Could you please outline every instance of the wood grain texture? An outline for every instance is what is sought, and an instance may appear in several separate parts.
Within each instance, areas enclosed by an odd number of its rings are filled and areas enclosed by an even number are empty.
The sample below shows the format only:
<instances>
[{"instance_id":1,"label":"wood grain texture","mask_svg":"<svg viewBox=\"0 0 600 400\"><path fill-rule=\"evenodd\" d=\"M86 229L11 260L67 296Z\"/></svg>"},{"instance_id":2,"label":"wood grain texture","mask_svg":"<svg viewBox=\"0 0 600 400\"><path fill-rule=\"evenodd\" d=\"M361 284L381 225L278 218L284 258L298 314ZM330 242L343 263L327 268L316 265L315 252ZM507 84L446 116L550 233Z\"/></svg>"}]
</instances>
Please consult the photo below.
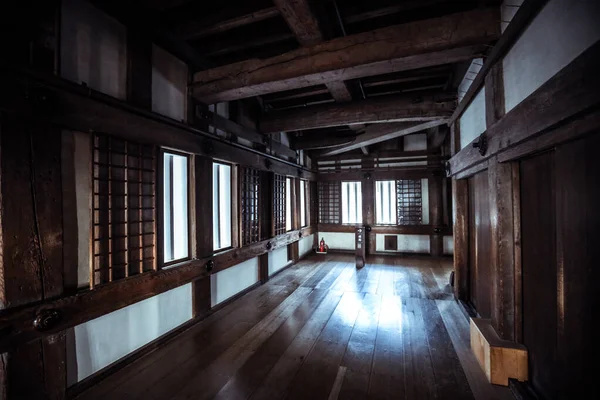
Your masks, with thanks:
<instances>
[{"instance_id":1,"label":"wood grain texture","mask_svg":"<svg viewBox=\"0 0 600 400\"><path fill-rule=\"evenodd\" d=\"M456 299L466 301L469 295L468 278L469 280L469 256L470 252L469 231L470 230L469 223L469 192L467 180L458 180L452 179L453 228L454 250L454 270L455 274L454 281L454 291Z\"/></svg>"},{"instance_id":2,"label":"wood grain texture","mask_svg":"<svg viewBox=\"0 0 600 400\"><path fill-rule=\"evenodd\" d=\"M414 257L405 259L370 258L364 269L355 270L353 256L310 256L193 327L178 338L81 394L79 398L92 399L110 398L121 399L215 398L222 399L327 398L338 393L338 398L362 398L395 399L406 394L418 398L484 399L489 397L475 397L469 386L481 388L487 383L484 374L467 377L454 344L456 334L469 338L468 322L459 311L446 315L439 311L439 303L452 307L458 307L453 300L431 300L446 290L432 274L448 274L450 263Z\"/></svg>"},{"instance_id":3,"label":"wood grain texture","mask_svg":"<svg viewBox=\"0 0 600 400\"><path fill-rule=\"evenodd\" d=\"M472 58L483 51L482 47L497 39L500 35L498 22L499 18L499 9L483 9L427 20L418 21L335 39L315 46L303 48L264 60L255 59L196 73L193 86L194 96L208 104L261 95L268 93L319 84L330 81L340 81L398 71L451 63Z\"/></svg>"},{"instance_id":4,"label":"wood grain texture","mask_svg":"<svg viewBox=\"0 0 600 400\"><path fill-rule=\"evenodd\" d=\"M348 103L319 105L290 110L276 111L266 114L259 122L260 130L264 133L274 133L278 132L320 128L352 124L395 122L429 122L441 120L448 116L455 105L455 101L442 99L436 100L436 96L420 96L416 101L414 96L383 96L376 98ZM372 140L383 134L379 132L375 132L368 136L370 140L364 140L359 136L360 145L355 148L378 142ZM389 134L401 131L403 129L393 129ZM442 124L427 126L419 130L441 125ZM414 127L409 124L403 128L409 128ZM328 153L324 155L333 155L338 153ZM399 133L396 137L403 135Z\"/></svg>"}]
</instances>

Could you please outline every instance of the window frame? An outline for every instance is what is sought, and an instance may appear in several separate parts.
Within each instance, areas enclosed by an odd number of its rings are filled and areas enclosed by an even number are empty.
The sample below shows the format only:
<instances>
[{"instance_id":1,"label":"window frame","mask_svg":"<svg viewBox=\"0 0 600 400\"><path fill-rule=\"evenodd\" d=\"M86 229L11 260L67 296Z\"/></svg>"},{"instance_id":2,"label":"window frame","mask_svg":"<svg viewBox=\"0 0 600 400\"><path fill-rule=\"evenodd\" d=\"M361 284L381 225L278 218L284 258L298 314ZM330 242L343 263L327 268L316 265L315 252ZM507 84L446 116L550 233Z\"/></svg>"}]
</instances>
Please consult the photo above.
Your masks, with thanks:
<instances>
[{"instance_id":1,"label":"window frame","mask_svg":"<svg viewBox=\"0 0 600 400\"><path fill-rule=\"evenodd\" d=\"M217 249L214 248L214 237L215 233L214 218L213 221L212 231L213 237L213 254L217 254L234 248L235 240L234 236L235 234L235 221L234 214L237 210L234 209L235 205L234 196L238 195L235 190L234 173L235 164L230 163L226 162L220 160L212 159L212 163L213 173L214 175L214 168L215 164L225 165L230 167L230 228L231 245ZM213 189L213 201L214 202L214 186ZM213 214L214 212L214 204L213 205Z\"/></svg>"},{"instance_id":2,"label":"window frame","mask_svg":"<svg viewBox=\"0 0 600 400\"><path fill-rule=\"evenodd\" d=\"M293 188L295 184L295 180L290 176L286 176L285 179L285 232L286 233L290 232L294 230L294 211L293 200L292 195L294 191ZM288 212L288 205L289 207L289 215Z\"/></svg>"},{"instance_id":3,"label":"window frame","mask_svg":"<svg viewBox=\"0 0 600 400\"><path fill-rule=\"evenodd\" d=\"M299 202L300 213L299 217L300 221L299 222L300 228L304 228L310 226L308 207L308 190L309 192L308 180L300 179L299 180L300 185ZM302 220L304 215L304 221Z\"/></svg>"},{"instance_id":4,"label":"window frame","mask_svg":"<svg viewBox=\"0 0 600 400\"><path fill-rule=\"evenodd\" d=\"M159 151L159 159L157 183L157 205L158 223L157 232L159 233L157 239L157 245L158 265L160 269L171 267L192 260L192 255L193 247L191 227L192 227L193 209L192 205L193 199L192 193L193 187L192 183L193 159L193 154L183 152L171 149L167 149L161 147ZM164 260L165 256L164 250L165 240L164 230L165 226L164 209L164 180L165 154L169 154L186 157L187 161L187 219L188 249L187 256L183 258L167 261Z\"/></svg>"},{"instance_id":5,"label":"window frame","mask_svg":"<svg viewBox=\"0 0 600 400\"><path fill-rule=\"evenodd\" d=\"M374 197L373 195L374 200L375 220L375 226L399 226L398 219L398 190L397 179L383 179L381 180L375 180L373 188L374 188ZM391 196L391 200L393 201L393 210L394 210L393 214L396 221L395 223L382 223L377 220L378 218L377 190L377 186L378 182L392 182L394 190Z\"/></svg>"},{"instance_id":6,"label":"window frame","mask_svg":"<svg viewBox=\"0 0 600 400\"><path fill-rule=\"evenodd\" d=\"M340 224L347 226L354 226L363 225L363 220L364 220L362 211L363 197L362 185L362 181L358 180L341 180L340 183ZM360 208L357 203L356 210L360 209L360 221L356 222L344 222L344 211L343 205L344 193L344 183L356 183L360 185L360 196L356 197L360 199Z\"/></svg>"}]
</instances>

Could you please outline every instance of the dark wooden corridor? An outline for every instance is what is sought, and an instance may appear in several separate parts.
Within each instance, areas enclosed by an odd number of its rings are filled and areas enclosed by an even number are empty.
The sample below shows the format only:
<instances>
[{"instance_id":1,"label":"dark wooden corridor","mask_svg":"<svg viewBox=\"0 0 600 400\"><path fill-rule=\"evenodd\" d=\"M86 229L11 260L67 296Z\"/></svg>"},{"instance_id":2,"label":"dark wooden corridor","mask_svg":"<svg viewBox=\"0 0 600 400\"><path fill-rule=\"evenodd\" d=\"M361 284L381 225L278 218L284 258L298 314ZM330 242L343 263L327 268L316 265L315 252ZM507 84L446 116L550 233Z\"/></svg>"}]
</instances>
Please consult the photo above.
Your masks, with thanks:
<instances>
[{"instance_id":1,"label":"dark wooden corridor","mask_svg":"<svg viewBox=\"0 0 600 400\"><path fill-rule=\"evenodd\" d=\"M454 300L448 281L452 261L422 257L406 258L376 257L360 271L355 269L352 256L332 255L324 257L314 256L302 261L213 314L158 350L126 367L78 397L88 399L345 399L511 399L508 389L493 386L488 383L469 348L468 320Z\"/></svg>"}]
</instances>

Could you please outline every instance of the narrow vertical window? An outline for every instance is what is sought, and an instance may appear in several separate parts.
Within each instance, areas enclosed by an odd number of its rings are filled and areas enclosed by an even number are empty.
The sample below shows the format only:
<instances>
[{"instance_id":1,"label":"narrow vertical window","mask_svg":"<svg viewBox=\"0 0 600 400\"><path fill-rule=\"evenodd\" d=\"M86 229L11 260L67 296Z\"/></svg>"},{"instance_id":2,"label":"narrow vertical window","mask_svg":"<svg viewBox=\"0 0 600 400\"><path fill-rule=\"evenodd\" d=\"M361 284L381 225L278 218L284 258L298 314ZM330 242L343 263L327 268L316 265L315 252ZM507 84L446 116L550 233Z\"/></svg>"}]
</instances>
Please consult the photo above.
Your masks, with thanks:
<instances>
[{"instance_id":1,"label":"narrow vertical window","mask_svg":"<svg viewBox=\"0 0 600 400\"><path fill-rule=\"evenodd\" d=\"M355 224L362 223L362 197L361 182L342 182L342 224Z\"/></svg>"},{"instance_id":2,"label":"narrow vertical window","mask_svg":"<svg viewBox=\"0 0 600 400\"><path fill-rule=\"evenodd\" d=\"M286 209L286 231L290 231L292 228L292 214L291 205L292 181L290 177L286 178L286 193L285 197L286 201L285 205Z\"/></svg>"},{"instance_id":3,"label":"narrow vertical window","mask_svg":"<svg viewBox=\"0 0 600 400\"><path fill-rule=\"evenodd\" d=\"M163 205L164 237L164 262L166 263L187 258L189 254L188 208L188 157L170 153L164 153Z\"/></svg>"},{"instance_id":4,"label":"narrow vertical window","mask_svg":"<svg viewBox=\"0 0 600 400\"><path fill-rule=\"evenodd\" d=\"M376 212L376 224L392 225L396 225L397 218L396 199L396 182L392 180L388 181L376 181L376 188L375 204Z\"/></svg>"},{"instance_id":5,"label":"narrow vertical window","mask_svg":"<svg viewBox=\"0 0 600 400\"><path fill-rule=\"evenodd\" d=\"M218 163L213 163L213 238L214 250L220 250L231 246L231 166Z\"/></svg>"},{"instance_id":6,"label":"narrow vertical window","mask_svg":"<svg viewBox=\"0 0 600 400\"><path fill-rule=\"evenodd\" d=\"M300 215L301 227L303 227L307 226L306 215L306 184L307 182L301 179L300 184Z\"/></svg>"}]
</instances>

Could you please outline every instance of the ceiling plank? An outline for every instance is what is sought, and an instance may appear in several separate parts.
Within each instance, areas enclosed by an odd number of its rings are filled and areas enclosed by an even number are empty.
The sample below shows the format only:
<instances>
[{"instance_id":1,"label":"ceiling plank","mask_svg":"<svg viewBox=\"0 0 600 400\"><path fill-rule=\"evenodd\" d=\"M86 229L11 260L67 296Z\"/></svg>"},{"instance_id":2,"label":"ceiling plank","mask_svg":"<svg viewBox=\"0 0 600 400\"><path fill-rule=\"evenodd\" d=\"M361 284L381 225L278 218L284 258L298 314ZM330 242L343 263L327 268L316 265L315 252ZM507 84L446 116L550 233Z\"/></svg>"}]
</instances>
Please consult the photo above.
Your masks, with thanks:
<instances>
[{"instance_id":1,"label":"ceiling plank","mask_svg":"<svg viewBox=\"0 0 600 400\"><path fill-rule=\"evenodd\" d=\"M227 9L228 15L212 15L201 20L197 20L182 24L177 28L176 32L178 36L186 40L198 39L209 36L226 32L233 29L251 24L275 17L279 15L278 10L274 7L270 7L264 9L238 16L231 16L231 11Z\"/></svg>"},{"instance_id":2,"label":"ceiling plank","mask_svg":"<svg viewBox=\"0 0 600 400\"><path fill-rule=\"evenodd\" d=\"M447 2L447 0L414 0L410 1L405 1L395 5L352 15L343 18L345 23L349 24L375 18L381 17L406 11L438 5L440 3Z\"/></svg>"},{"instance_id":3,"label":"ceiling plank","mask_svg":"<svg viewBox=\"0 0 600 400\"><path fill-rule=\"evenodd\" d=\"M487 45L500 37L499 8L484 8L433 19L417 21L350 36L339 38L317 45L300 49L267 59L255 59L195 73L192 88L195 97L207 104L224 101L228 101L296 88L394 72L452 63L474 58L484 53Z\"/></svg>"},{"instance_id":4,"label":"ceiling plank","mask_svg":"<svg viewBox=\"0 0 600 400\"><path fill-rule=\"evenodd\" d=\"M323 156L330 156L339 154L377 143L386 141L441 125L447 124L447 118L423 123L410 123L394 124L374 125L367 127L367 130L365 134L359 136L356 141L349 145L329 151L323 154Z\"/></svg>"},{"instance_id":5,"label":"ceiling plank","mask_svg":"<svg viewBox=\"0 0 600 400\"><path fill-rule=\"evenodd\" d=\"M313 14L307 1L305 0L273 0L276 7L296 37L301 46L311 46L323 42L323 36L316 18Z\"/></svg>"},{"instance_id":6,"label":"ceiling plank","mask_svg":"<svg viewBox=\"0 0 600 400\"><path fill-rule=\"evenodd\" d=\"M455 100L442 101L433 96L391 96L346 103L335 103L267 113L259 122L260 131L266 134L287 131L292 131L334 126L370 123L379 123L399 121L429 121L450 117L455 106Z\"/></svg>"}]
</instances>

